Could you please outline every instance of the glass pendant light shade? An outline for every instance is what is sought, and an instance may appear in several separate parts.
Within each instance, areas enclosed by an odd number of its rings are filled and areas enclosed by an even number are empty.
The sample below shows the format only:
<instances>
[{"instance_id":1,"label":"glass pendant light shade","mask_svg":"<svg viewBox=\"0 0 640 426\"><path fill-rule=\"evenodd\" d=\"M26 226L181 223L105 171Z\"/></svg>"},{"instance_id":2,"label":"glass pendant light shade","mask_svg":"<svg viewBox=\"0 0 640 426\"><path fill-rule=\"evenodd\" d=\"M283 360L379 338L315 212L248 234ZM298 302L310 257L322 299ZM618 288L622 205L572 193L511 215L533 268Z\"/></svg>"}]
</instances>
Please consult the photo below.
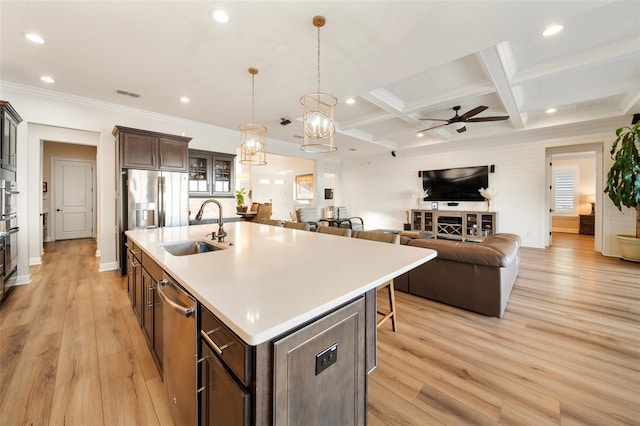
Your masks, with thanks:
<instances>
[{"instance_id":1,"label":"glass pendant light shade","mask_svg":"<svg viewBox=\"0 0 640 426\"><path fill-rule=\"evenodd\" d=\"M324 17L316 15L313 19L313 24L317 29L317 58L318 80L316 93L306 94L301 97L300 102L303 106L304 110L302 119L303 123L303 143L300 147L301 150L308 152L320 153L327 152L333 152L338 149L334 144L335 124L334 126L333 108L337 105L338 101L336 97L332 95L320 92L320 29L326 22Z\"/></svg>"},{"instance_id":2,"label":"glass pendant light shade","mask_svg":"<svg viewBox=\"0 0 640 426\"><path fill-rule=\"evenodd\" d=\"M255 103L254 88L254 79L259 70L255 68L247 69L252 76L252 123L244 124L239 126L241 133L241 150L240 163L243 164L260 166L266 164L266 137L267 129L264 125L253 124L254 118L254 107Z\"/></svg>"}]
</instances>

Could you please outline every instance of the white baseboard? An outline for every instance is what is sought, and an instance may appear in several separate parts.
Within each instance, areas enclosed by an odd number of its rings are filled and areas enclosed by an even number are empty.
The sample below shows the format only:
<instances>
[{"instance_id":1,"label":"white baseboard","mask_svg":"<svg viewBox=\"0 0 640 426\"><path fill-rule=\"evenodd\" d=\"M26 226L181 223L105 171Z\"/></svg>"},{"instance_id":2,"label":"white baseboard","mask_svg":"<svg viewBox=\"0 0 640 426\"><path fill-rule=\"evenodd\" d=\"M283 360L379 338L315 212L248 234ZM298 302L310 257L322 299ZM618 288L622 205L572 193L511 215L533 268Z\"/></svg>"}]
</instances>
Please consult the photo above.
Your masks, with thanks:
<instances>
[{"instance_id":1,"label":"white baseboard","mask_svg":"<svg viewBox=\"0 0 640 426\"><path fill-rule=\"evenodd\" d=\"M578 234L579 232L579 230L575 228L553 228L552 231L553 232L567 233Z\"/></svg>"},{"instance_id":2,"label":"white baseboard","mask_svg":"<svg viewBox=\"0 0 640 426\"><path fill-rule=\"evenodd\" d=\"M26 274L28 275L17 276L15 275L9 279L7 283L6 282L7 287L11 287L21 285L29 284L32 282L30 274Z\"/></svg>"},{"instance_id":3,"label":"white baseboard","mask_svg":"<svg viewBox=\"0 0 640 426\"><path fill-rule=\"evenodd\" d=\"M99 272L103 272L107 271L116 270L118 269L118 263L116 262L111 262L107 263L100 263L99 270Z\"/></svg>"},{"instance_id":4,"label":"white baseboard","mask_svg":"<svg viewBox=\"0 0 640 426\"><path fill-rule=\"evenodd\" d=\"M101 250L96 250L95 255L95 257L101 257Z\"/></svg>"},{"instance_id":5,"label":"white baseboard","mask_svg":"<svg viewBox=\"0 0 640 426\"><path fill-rule=\"evenodd\" d=\"M37 257L29 258L29 266L33 266L42 264L42 257L40 256Z\"/></svg>"}]
</instances>

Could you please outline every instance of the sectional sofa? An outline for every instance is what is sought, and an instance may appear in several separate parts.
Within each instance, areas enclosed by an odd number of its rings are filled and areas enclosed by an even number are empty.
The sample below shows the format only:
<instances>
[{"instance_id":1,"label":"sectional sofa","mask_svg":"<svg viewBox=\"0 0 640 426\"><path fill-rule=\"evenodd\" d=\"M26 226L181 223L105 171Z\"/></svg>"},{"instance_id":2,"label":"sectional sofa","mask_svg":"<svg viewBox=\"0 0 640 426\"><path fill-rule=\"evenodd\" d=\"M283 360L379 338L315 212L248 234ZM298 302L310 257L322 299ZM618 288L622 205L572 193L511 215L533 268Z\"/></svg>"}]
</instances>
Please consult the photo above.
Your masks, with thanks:
<instances>
[{"instance_id":1,"label":"sectional sofa","mask_svg":"<svg viewBox=\"0 0 640 426\"><path fill-rule=\"evenodd\" d=\"M501 318L505 311L510 294L518 274L521 240L519 236L514 234L498 233L485 239L479 243L445 240L441 239L401 238L401 243L410 246L434 249L438 253L436 258L395 279L395 289L485 315Z\"/></svg>"}]
</instances>

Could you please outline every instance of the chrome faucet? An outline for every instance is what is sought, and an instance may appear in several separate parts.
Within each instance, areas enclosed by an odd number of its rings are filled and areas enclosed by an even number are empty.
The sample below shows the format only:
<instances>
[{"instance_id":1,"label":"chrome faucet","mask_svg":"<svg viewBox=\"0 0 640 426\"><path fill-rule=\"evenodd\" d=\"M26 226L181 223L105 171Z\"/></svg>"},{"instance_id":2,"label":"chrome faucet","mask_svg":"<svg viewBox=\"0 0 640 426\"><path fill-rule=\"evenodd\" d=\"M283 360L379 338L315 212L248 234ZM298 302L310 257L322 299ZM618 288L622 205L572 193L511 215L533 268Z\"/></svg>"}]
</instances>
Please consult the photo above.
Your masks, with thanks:
<instances>
[{"instance_id":1,"label":"chrome faucet","mask_svg":"<svg viewBox=\"0 0 640 426\"><path fill-rule=\"evenodd\" d=\"M217 235L218 242L224 242L224 239L227 235L223 228L223 209L221 203L214 199L206 199L202 204L200 208L195 217L195 221L201 221L202 217L205 206L210 203L215 203L219 208L219 227ZM212 234L212 239L215 238L215 233Z\"/></svg>"}]
</instances>

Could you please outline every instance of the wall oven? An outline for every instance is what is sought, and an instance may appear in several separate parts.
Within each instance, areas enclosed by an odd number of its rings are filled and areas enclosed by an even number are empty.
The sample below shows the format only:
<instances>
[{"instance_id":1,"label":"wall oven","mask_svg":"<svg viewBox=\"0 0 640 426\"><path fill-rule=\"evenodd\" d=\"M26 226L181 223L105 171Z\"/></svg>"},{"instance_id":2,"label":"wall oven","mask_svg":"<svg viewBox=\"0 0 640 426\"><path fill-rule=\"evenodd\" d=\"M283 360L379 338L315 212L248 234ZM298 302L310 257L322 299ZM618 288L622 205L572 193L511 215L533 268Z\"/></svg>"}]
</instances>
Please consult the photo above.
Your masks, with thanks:
<instances>
[{"instance_id":1,"label":"wall oven","mask_svg":"<svg viewBox=\"0 0 640 426\"><path fill-rule=\"evenodd\" d=\"M5 243L4 258L4 280L8 279L17 269L18 240L17 235L19 229L17 221L17 202L16 198L19 193L15 182L7 180L0 180L0 235L4 236Z\"/></svg>"}]
</instances>

